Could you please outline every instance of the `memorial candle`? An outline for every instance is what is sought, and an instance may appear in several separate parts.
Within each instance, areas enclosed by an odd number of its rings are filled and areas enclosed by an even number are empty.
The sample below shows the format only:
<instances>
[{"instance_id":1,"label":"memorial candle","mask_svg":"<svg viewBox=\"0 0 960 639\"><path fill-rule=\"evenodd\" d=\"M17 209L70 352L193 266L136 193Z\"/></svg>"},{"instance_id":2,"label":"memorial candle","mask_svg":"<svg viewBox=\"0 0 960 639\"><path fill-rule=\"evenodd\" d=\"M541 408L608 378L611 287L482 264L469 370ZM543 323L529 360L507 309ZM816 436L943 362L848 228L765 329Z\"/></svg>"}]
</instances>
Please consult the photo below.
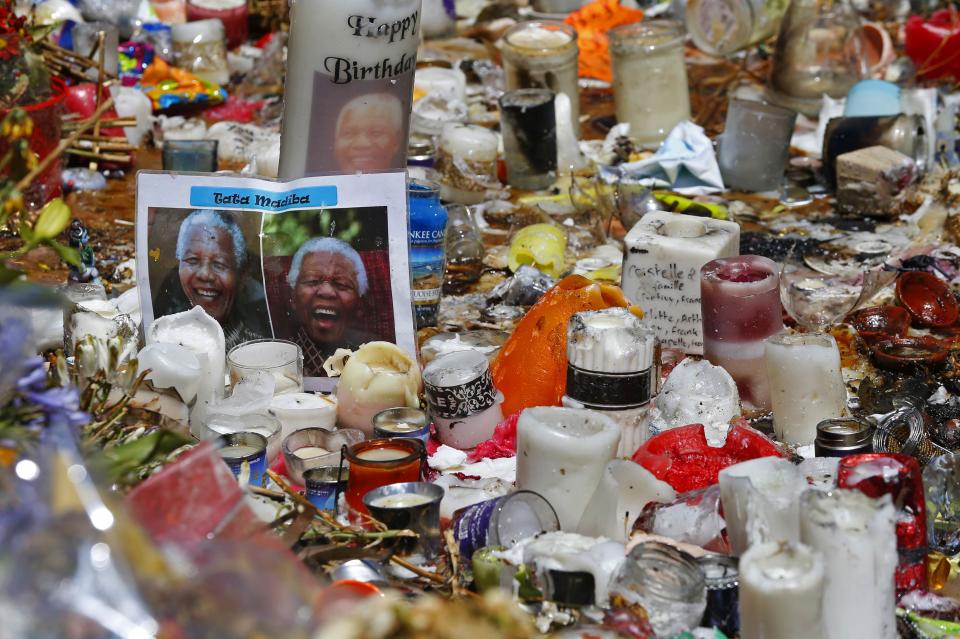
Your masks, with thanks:
<instances>
[{"instance_id":1,"label":"memorial candle","mask_svg":"<svg viewBox=\"0 0 960 639\"><path fill-rule=\"evenodd\" d=\"M227 357L231 386L235 386L242 381L262 374L272 376L274 381L273 394L277 395L288 393L300 393L303 389L303 356L300 347L291 341L262 339L245 342L232 348Z\"/></svg>"},{"instance_id":2,"label":"memorial candle","mask_svg":"<svg viewBox=\"0 0 960 639\"><path fill-rule=\"evenodd\" d=\"M727 370L737 383L741 399L757 409L770 410L770 395L764 347L765 339L783 330L779 288L779 270L776 263L765 257L747 255L713 260L701 269L701 301L704 337L704 355L710 362Z\"/></svg>"},{"instance_id":3,"label":"memorial candle","mask_svg":"<svg viewBox=\"0 0 960 639\"><path fill-rule=\"evenodd\" d=\"M823 333L796 334L784 333L770 338L765 345L765 355L776 436L780 441L793 445L808 445L813 443L817 436L817 425L823 420L842 416L845 411L847 395L841 372L840 354L836 341L831 335Z\"/></svg>"},{"instance_id":4,"label":"memorial candle","mask_svg":"<svg viewBox=\"0 0 960 639\"><path fill-rule=\"evenodd\" d=\"M824 587L824 570L822 558L807 546L769 542L751 547L741 558L739 567L740 575L739 601L740 605L741 639L811 639L824 637L822 617L822 602Z\"/></svg>"},{"instance_id":5,"label":"memorial candle","mask_svg":"<svg viewBox=\"0 0 960 639\"><path fill-rule=\"evenodd\" d=\"M346 501L351 512L351 519L358 522L368 512L362 498L371 490L390 484L401 482L415 482L419 480L421 463L426 452L421 441L412 439L374 439L343 447L343 463L349 463L350 469L346 494Z\"/></svg>"},{"instance_id":6,"label":"memorial candle","mask_svg":"<svg viewBox=\"0 0 960 639\"><path fill-rule=\"evenodd\" d=\"M436 168L440 175L441 186L440 193L441 199L467 205L482 203L486 198L486 191L499 185L496 178L496 163L499 145L499 138L497 134L483 127L474 125L450 124L444 126L440 139L436 163Z\"/></svg>"},{"instance_id":7,"label":"memorial candle","mask_svg":"<svg viewBox=\"0 0 960 639\"><path fill-rule=\"evenodd\" d=\"M279 173L281 178L292 178L332 171L354 172L404 168L416 54L420 39L421 0L298 0L291 8L290 28Z\"/></svg>"},{"instance_id":8,"label":"memorial candle","mask_svg":"<svg viewBox=\"0 0 960 639\"><path fill-rule=\"evenodd\" d=\"M194 21L208 19L220 19L223 23L226 35L228 48L233 49L241 45L247 40L248 32L248 8L246 0L188 0L187 7L187 20Z\"/></svg>"},{"instance_id":9,"label":"memorial candle","mask_svg":"<svg viewBox=\"0 0 960 639\"><path fill-rule=\"evenodd\" d=\"M172 29L173 51L176 65L207 81L221 85L228 83L230 79L227 57L225 35L223 23L217 19L209 19L173 25Z\"/></svg>"},{"instance_id":10,"label":"memorial candle","mask_svg":"<svg viewBox=\"0 0 960 639\"><path fill-rule=\"evenodd\" d=\"M423 375L426 396L430 414L435 424L438 437L442 443L460 449L472 449L482 442L491 438L497 425L503 418L501 407L503 397L494 387L487 357L474 349L445 354L433 360L424 368Z\"/></svg>"},{"instance_id":11,"label":"memorial candle","mask_svg":"<svg viewBox=\"0 0 960 639\"><path fill-rule=\"evenodd\" d=\"M587 505L601 479L607 462L614 457L620 437L620 427L608 417L594 411L551 407L525 408L517 422L517 488L523 490L531 490L544 496L555 508L561 523L561 530L575 531Z\"/></svg>"},{"instance_id":12,"label":"memorial candle","mask_svg":"<svg viewBox=\"0 0 960 639\"><path fill-rule=\"evenodd\" d=\"M896 557L895 510L888 495L876 500L856 491L838 490L832 492L808 491L801 500L800 519L802 541L824 556L825 586L823 604L825 639L894 639L898 637L896 621L896 601L894 587L894 574L897 562Z\"/></svg>"},{"instance_id":13,"label":"memorial candle","mask_svg":"<svg viewBox=\"0 0 960 639\"><path fill-rule=\"evenodd\" d=\"M297 392L277 395L270 402L269 413L281 422L283 438L295 431L310 427L321 428L325 430L333 430L336 426L337 406L336 397L320 395L309 393Z\"/></svg>"},{"instance_id":14,"label":"memorial candle","mask_svg":"<svg viewBox=\"0 0 960 639\"><path fill-rule=\"evenodd\" d=\"M732 555L742 555L750 546L766 542L797 542L799 538L799 496L806 487L806 480L796 465L789 461L778 457L765 457L735 464L719 472L719 483L722 503Z\"/></svg>"},{"instance_id":15,"label":"memorial candle","mask_svg":"<svg viewBox=\"0 0 960 639\"><path fill-rule=\"evenodd\" d=\"M517 189L536 190L546 189L555 182L557 169L557 131L554 104L554 92L544 89L521 89L504 93L500 98L501 124L508 183Z\"/></svg>"}]
</instances>

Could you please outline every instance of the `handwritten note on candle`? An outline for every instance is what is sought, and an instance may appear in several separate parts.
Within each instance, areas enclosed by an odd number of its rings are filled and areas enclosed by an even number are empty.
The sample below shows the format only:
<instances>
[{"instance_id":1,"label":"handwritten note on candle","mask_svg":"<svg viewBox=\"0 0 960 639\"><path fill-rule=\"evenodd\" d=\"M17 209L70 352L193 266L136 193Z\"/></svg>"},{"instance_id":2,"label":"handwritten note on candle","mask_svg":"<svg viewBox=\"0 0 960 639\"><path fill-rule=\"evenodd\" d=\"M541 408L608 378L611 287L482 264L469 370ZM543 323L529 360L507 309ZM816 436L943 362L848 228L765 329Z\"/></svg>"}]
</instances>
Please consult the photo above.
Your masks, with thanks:
<instances>
[{"instance_id":1,"label":"handwritten note on candle","mask_svg":"<svg viewBox=\"0 0 960 639\"><path fill-rule=\"evenodd\" d=\"M737 255L739 251L739 227L736 223L661 212L647 213L631 230L625 238L627 248L622 275L622 288L629 299L643 308L663 347L679 349L689 354L703 354L703 335L701 310L700 269L707 262L718 257Z\"/></svg>"}]
</instances>

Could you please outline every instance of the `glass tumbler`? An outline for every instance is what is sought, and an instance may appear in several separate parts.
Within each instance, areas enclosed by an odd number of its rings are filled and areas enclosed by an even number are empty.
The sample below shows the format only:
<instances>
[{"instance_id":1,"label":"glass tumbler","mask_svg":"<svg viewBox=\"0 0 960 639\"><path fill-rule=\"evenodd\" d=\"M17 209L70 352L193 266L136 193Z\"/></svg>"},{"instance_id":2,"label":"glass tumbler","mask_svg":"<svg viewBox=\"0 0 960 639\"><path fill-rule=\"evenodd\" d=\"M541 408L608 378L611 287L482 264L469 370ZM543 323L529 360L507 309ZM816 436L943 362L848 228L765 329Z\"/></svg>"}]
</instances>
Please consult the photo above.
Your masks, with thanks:
<instances>
[{"instance_id":1,"label":"glass tumbler","mask_svg":"<svg viewBox=\"0 0 960 639\"><path fill-rule=\"evenodd\" d=\"M165 140L162 149L162 165L164 171L191 172L207 172L212 173L218 171L218 140Z\"/></svg>"},{"instance_id":2,"label":"glass tumbler","mask_svg":"<svg viewBox=\"0 0 960 639\"><path fill-rule=\"evenodd\" d=\"M725 130L720 140L718 162L724 184L728 189L743 191L774 191L780 188L788 158L790 143L796 119L796 113L788 109L759 102L731 98L726 119Z\"/></svg>"},{"instance_id":3,"label":"glass tumbler","mask_svg":"<svg viewBox=\"0 0 960 639\"><path fill-rule=\"evenodd\" d=\"M262 339L241 343L229 351L227 358L231 387L236 386L240 381L262 374L272 375L275 382L274 395L303 391L303 355L299 346L292 342L281 340Z\"/></svg>"},{"instance_id":4,"label":"glass tumbler","mask_svg":"<svg viewBox=\"0 0 960 639\"><path fill-rule=\"evenodd\" d=\"M342 447L341 465L349 465L350 470L345 497L352 521L360 522L368 512L362 498L371 490L393 483L419 481L422 464L425 460L426 449L419 439L391 438L387 439L373 439Z\"/></svg>"}]
</instances>

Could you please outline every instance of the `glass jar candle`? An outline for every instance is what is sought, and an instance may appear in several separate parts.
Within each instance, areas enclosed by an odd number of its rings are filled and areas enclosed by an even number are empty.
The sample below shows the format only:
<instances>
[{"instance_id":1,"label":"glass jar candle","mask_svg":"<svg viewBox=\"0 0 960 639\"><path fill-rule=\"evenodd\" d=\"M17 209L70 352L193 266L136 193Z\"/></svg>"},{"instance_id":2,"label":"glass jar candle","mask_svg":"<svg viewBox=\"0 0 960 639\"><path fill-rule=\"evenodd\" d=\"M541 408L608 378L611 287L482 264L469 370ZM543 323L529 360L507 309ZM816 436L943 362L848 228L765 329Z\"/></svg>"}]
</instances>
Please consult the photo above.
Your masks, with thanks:
<instances>
[{"instance_id":1,"label":"glass jar candle","mask_svg":"<svg viewBox=\"0 0 960 639\"><path fill-rule=\"evenodd\" d=\"M164 171L179 172L204 172L213 173L218 170L218 140L182 140L168 139L163 142L162 151L162 166Z\"/></svg>"},{"instance_id":2,"label":"glass jar candle","mask_svg":"<svg viewBox=\"0 0 960 639\"><path fill-rule=\"evenodd\" d=\"M476 551L489 546L502 546L509 548L523 540L535 537L543 533L559 531L560 525L555 510L548 501L535 492L520 490L502 496L470 505L455 511L449 524L461 554L466 559L470 559Z\"/></svg>"},{"instance_id":3,"label":"glass jar candle","mask_svg":"<svg viewBox=\"0 0 960 639\"><path fill-rule=\"evenodd\" d=\"M931 549L949 556L957 555L960 551L960 453L955 452L944 454L934 458L925 467L922 475L926 498L926 507L929 543Z\"/></svg>"},{"instance_id":4,"label":"glass jar candle","mask_svg":"<svg viewBox=\"0 0 960 639\"><path fill-rule=\"evenodd\" d=\"M227 61L227 55L224 26L219 19L209 19L173 25L172 32L174 58L176 65L207 81L220 85L228 84L230 77Z\"/></svg>"},{"instance_id":5,"label":"glass jar candle","mask_svg":"<svg viewBox=\"0 0 960 639\"><path fill-rule=\"evenodd\" d=\"M421 440L392 438L394 439L374 439L342 447L342 463L349 464L350 470L346 492L346 501L352 521L361 521L368 512L362 498L371 490L390 484L401 482L415 482L420 480L421 465L425 457L425 449Z\"/></svg>"},{"instance_id":6,"label":"glass jar candle","mask_svg":"<svg viewBox=\"0 0 960 639\"><path fill-rule=\"evenodd\" d=\"M272 376L274 381L273 395L303 392L303 354L298 344L283 340L262 339L245 342L231 349L227 357L231 386L235 386L241 381L262 374Z\"/></svg>"},{"instance_id":7,"label":"glass jar candle","mask_svg":"<svg viewBox=\"0 0 960 639\"><path fill-rule=\"evenodd\" d=\"M430 414L436 427L438 437L442 443L460 449L471 449L493 436L494 430L503 418L501 408L502 396L494 387L487 357L476 350L464 350L443 355L431 361L423 370L424 388Z\"/></svg>"},{"instance_id":8,"label":"glass jar candle","mask_svg":"<svg viewBox=\"0 0 960 639\"><path fill-rule=\"evenodd\" d=\"M233 49L244 43L248 36L248 11L247 0L188 0L187 7L187 20L194 21L208 19L218 19L223 22L228 48Z\"/></svg>"},{"instance_id":9,"label":"glass jar candle","mask_svg":"<svg viewBox=\"0 0 960 639\"><path fill-rule=\"evenodd\" d=\"M738 599L739 581L739 572L736 558L724 555L709 554L696 560L705 578L707 605L700 625L709 628L717 628L728 636L738 635L739 627Z\"/></svg>"},{"instance_id":10,"label":"glass jar candle","mask_svg":"<svg viewBox=\"0 0 960 639\"><path fill-rule=\"evenodd\" d=\"M779 190L788 158L790 143L796 119L796 112L787 109L754 101L730 99L724 131L720 139L718 162L724 184L728 189L759 192Z\"/></svg>"},{"instance_id":11,"label":"glass jar candle","mask_svg":"<svg viewBox=\"0 0 960 639\"><path fill-rule=\"evenodd\" d=\"M436 325L442 286L444 263L444 238L447 221L447 212L439 198L440 188L434 183L412 179L408 187L410 265L413 297L417 327L422 328Z\"/></svg>"},{"instance_id":12,"label":"glass jar candle","mask_svg":"<svg viewBox=\"0 0 960 639\"><path fill-rule=\"evenodd\" d=\"M443 200L469 205L484 202L488 188L499 188L499 183L496 177L496 164L499 145L499 138L497 134L481 126L460 124L446 124L442 130L435 166L440 176L441 185L440 194Z\"/></svg>"},{"instance_id":13,"label":"glass jar candle","mask_svg":"<svg viewBox=\"0 0 960 639\"><path fill-rule=\"evenodd\" d=\"M776 34L790 0L687 0L685 13L687 29L698 49L714 56L726 56L764 41Z\"/></svg>"},{"instance_id":14,"label":"glass jar candle","mask_svg":"<svg viewBox=\"0 0 960 639\"><path fill-rule=\"evenodd\" d=\"M617 121L630 124L630 136L646 148L656 148L667 136L676 124L691 117L690 104L681 25L672 21L646 21L614 28L609 32L609 44L614 80L614 93Z\"/></svg>"},{"instance_id":15,"label":"glass jar candle","mask_svg":"<svg viewBox=\"0 0 960 639\"><path fill-rule=\"evenodd\" d=\"M580 138L578 71L578 47L576 30L560 21L545 20L539 21L520 22L504 34L501 46L505 76L506 89L543 88L567 95L570 103L570 120L575 136Z\"/></svg>"},{"instance_id":16,"label":"glass jar candle","mask_svg":"<svg viewBox=\"0 0 960 639\"><path fill-rule=\"evenodd\" d=\"M448 218L445 236L445 259L443 293L463 294L470 285L479 280L482 274L485 251L480 232L471 210L464 205L453 205L447 208Z\"/></svg>"},{"instance_id":17,"label":"glass jar candle","mask_svg":"<svg viewBox=\"0 0 960 639\"><path fill-rule=\"evenodd\" d=\"M251 413L240 416L220 413L210 413L204 416L202 423L201 439L217 439L224 435L243 433L258 434L266 440L266 461L269 465L280 455L282 439L280 422L269 415L258 413Z\"/></svg>"},{"instance_id":18,"label":"glass jar candle","mask_svg":"<svg viewBox=\"0 0 960 639\"><path fill-rule=\"evenodd\" d=\"M764 344L765 340L783 329L777 264L766 257L747 255L714 260L702 266L700 282L704 340L704 355L712 364L723 367L736 380L741 400L757 409L771 410L770 396Z\"/></svg>"},{"instance_id":19,"label":"glass jar candle","mask_svg":"<svg viewBox=\"0 0 960 639\"><path fill-rule=\"evenodd\" d=\"M542 190L552 185L556 179L557 165L557 134L553 92L546 89L520 89L504 93L499 100L501 124L508 183L515 188L529 190Z\"/></svg>"}]
</instances>

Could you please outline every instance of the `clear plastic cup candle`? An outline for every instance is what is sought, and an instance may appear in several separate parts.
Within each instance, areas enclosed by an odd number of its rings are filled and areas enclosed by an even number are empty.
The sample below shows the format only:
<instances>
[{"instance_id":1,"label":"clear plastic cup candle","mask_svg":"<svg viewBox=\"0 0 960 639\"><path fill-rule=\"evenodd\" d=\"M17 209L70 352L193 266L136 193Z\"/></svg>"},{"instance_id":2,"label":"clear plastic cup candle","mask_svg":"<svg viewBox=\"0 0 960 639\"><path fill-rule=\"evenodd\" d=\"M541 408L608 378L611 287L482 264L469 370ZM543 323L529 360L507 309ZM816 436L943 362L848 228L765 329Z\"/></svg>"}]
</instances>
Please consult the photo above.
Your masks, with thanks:
<instances>
[{"instance_id":1,"label":"clear plastic cup candle","mask_svg":"<svg viewBox=\"0 0 960 639\"><path fill-rule=\"evenodd\" d=\"M227 357L231 388L243 380L261 374L272 375L275 381L274 395L303 392L303 356L300 347L291 341L263 339L246 342L232 348Z\"/></svg>"}]
</instances>

